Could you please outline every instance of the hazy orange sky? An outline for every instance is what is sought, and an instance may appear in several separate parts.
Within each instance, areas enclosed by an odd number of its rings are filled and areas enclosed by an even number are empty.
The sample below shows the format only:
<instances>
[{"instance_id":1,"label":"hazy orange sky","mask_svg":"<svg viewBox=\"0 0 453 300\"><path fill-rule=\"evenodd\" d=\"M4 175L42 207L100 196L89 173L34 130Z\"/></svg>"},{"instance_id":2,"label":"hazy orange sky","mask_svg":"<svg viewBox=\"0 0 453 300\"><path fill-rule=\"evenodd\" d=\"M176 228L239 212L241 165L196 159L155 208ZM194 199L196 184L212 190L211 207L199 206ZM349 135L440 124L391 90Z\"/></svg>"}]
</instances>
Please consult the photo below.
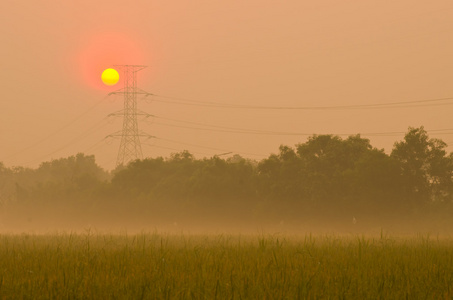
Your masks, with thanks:
<instances>
[{"instance_id":1,"label":"hazy orange sky","mask_svg":"<svg viewBox=\"0 0 453 300\"><path fill-rule=\"evenodd\" d=\"M6 0L0 2L0 55L2 94L0 105L0 160L7 166L37 166L43 161L82 153L95 155L100 166L109 169L114 168L119 144L119 139L104 139L107 135L121 130L122 120L105 116L122 108L122 98L118 96L104 97L110 92L122 86L106 87L100 83L101 70L116 64L143 64L149 67L139 72L139 87L156 95L225 104L260 106L339 106L412 101L453 97L453 4L452 0L434 1L336 1L266 1L252 0L230 1L33 1ZM371 140L372 145L389 153L394 142L401 139L409 126L425 126L432 136L453 144L452 105L431 105L422 107L309 110L283 110L217 107L181 104L179 100L160 97L139 99L139 108L159 118L140 121L140 129L158 138L144 141L143 152L145 157L168 156L172 152L187 149L200 158L231 151L250 158L261 159L278 150L279 144L292 145L306 141L307 135L270 134L269 132L318 134L331 133L362 133ZM258 130L247 134L241 129ZM379 137L367 133L385 133Z\"/></svg>"}]
</instances>

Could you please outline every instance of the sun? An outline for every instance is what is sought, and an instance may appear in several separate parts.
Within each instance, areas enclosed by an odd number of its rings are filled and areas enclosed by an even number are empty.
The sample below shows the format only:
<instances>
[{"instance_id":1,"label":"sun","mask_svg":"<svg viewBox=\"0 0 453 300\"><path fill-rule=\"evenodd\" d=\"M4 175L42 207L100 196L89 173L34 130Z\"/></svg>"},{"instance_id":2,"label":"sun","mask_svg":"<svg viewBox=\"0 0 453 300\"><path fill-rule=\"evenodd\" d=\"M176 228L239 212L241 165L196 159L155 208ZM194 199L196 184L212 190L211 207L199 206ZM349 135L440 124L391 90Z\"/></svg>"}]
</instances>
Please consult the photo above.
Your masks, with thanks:
<instances>
[{"instance_id":1,"label":"sun","mask_svg":"<svg viewBox=\"0 0 453 300\"><path fill-rule=\"evenodd\" d=\"M116 84L119 80L119 76L118 72L115 69L109 68L105 70L104 70L101 76L101 78L104 84L110 86L112 86Z\"/></svg>"}]
</instances>

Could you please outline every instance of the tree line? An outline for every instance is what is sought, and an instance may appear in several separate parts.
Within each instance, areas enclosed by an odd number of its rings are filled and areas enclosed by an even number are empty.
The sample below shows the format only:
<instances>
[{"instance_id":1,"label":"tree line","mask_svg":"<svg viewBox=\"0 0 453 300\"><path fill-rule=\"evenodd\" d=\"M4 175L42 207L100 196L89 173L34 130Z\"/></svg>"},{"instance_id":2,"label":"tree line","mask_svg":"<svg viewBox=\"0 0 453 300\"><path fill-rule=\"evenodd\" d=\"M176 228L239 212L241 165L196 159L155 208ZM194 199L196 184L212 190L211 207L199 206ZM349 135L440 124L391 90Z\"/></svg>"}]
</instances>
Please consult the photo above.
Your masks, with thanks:
<instances>
[{"instance_id":1,"label":"tree line","mask_svg":"<svg viewBox=\"0 0 453 300\"><path fill-rule=\"evenodd\" d=\"M430 138L424 127L414 128L410 127L403 140L396 142L390 154L372 146L369 140L356 134L343 139L334 135L312 135L308 140L293 147L282 145L277 153L259 161L247 159L237 155L225 159L215 156L210 158L196 159L188 150L173 154L167 158L160 157L137 160L108 172L97 165L94 156L82 154L45 162L35 169L19 167L7 168L0 162L0 201L4 207L71 207L74 211L98 213L107 210L140 215L144 218L154 213L163 218L173 215L186 216L196 212L216 217L285 219L294 220L310 215L341 216L361 215L372 216L412 215L434 212L448 213L452 210L453 188L453 154L446 151L447 144L439 139Z\"/></svg>"}]
</instances>

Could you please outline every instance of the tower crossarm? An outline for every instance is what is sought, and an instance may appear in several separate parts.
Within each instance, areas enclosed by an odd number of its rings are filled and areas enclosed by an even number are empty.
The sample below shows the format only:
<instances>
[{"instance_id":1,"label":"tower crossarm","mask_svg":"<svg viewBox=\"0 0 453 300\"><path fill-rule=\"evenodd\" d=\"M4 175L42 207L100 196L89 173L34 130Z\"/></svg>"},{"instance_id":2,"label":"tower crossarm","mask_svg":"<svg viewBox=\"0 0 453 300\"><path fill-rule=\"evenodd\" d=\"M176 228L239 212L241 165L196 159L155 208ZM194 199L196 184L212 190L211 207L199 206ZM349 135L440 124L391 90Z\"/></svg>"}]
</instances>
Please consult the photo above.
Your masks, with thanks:
<instances>
[{"instance_id":1,"label":"tower crossarm","mask_svg":"<svg viewBox=\"0 0 453 300\"><path fill-rule=\"evenodd\" d=\"M143 116L147 118L150 117L155 117L154 115L146 113L146 112L140 110L133 114L130 114L128 115ZM108 117L117 116L123 116L127 113L123 110L119 110L119 111L112 113L109 114Z\"/></svg>"},{"instance_id":2,"label":"tower crossarm","mask_svg":"<svg viewBox=\"0 0 453 300\"><path fill-rule=\"evenodd\" d=\"M131 91L125 91L122 89L108 93L108 96L115 95L123 95L127 93L131 93ZM147 92L142 90L137 90L139 91L133 91L134 94L139 95L152 96L153 94Z\"/></svg>"}]
</instances>

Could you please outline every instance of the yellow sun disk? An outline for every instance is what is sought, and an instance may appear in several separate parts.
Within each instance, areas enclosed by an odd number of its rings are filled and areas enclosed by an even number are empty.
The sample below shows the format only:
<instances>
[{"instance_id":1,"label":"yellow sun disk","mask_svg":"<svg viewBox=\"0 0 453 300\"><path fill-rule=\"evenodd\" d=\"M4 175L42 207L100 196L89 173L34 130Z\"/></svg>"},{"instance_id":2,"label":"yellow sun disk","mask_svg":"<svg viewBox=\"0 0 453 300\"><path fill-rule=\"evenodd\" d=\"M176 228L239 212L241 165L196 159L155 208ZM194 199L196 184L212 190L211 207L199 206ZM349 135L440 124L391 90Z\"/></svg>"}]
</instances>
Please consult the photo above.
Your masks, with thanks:
<instances>
[{"instance_id":1,"label":"yellow sun disk","mask_svg":"<svg viewBox=\"0 0 453 300\"><path fill-rule=\"evenodd\" d=\"M119 76L118 72L115 69L109 68L105 70L104 70L101 76L101 78L104 84L111 86L116 84L119 80Z\"/></svg>"}]
</instances>

